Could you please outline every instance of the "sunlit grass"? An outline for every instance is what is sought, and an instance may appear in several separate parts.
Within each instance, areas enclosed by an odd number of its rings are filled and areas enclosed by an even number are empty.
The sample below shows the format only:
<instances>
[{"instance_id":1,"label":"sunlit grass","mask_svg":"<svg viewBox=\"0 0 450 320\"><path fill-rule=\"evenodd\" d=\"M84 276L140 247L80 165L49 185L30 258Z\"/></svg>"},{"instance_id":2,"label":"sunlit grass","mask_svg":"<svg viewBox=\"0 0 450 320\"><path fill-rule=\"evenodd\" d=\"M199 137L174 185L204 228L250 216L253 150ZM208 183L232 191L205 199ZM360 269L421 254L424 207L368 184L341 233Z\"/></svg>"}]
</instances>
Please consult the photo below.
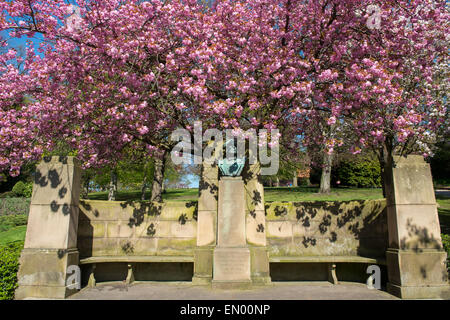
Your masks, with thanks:
<instances>
[{"instance_id":1,"label":"sunlit grass","mask_svg":"<svg viewBox=\"0 0 450 320\"><path fill-rule=\"evenodd\" d=\"M441 195L437 195L436 198L438 205L438 210L441 229L442 234L449 234L450 236L450 199L449 197L445 197Z\"/></svg>"},{"instance_id":2,"label":"sunlit grass","mask_svg":"<svg viewBox=\"0 0 450 320\"><path fill-rule=\"evenodd\" d=\"M271 202L276 201L341 201L358 200L383 199L381 188L372 188L368 189L358 188L334 188L330 194L318 194L318 188L314 187L281 187L275 188L265 188L265 201ZM163 195L163 200L168 201L196 201L198 198L198 189L195 188L191 189L168 189ZM141 199L141 190L134 190L132 191L118 191L116 197L116 201L137 200ZM108 200L108 192L89 193L89 199L94 200ZM150 192L147 192L145 198L147 201L150 197Z\"/></svg>"},{"instance_id":3,"label":"sunlit grass","mask_svg":"<svg viewBox=\"0 0 450 320\"><path fill-rule=\"evenodd\" d=\"M22 242L25 238L25 236L27 227L28 226L25 225L21 226L15 227L3 232L0 232L0 245L4 245L10 242L21 240Z\"/></svg>"},{"instance_id":4,"label":"sunlit grass","mask_svg":"<svg viewBox=\"0 0 450 320\"><path fill-rule=\"evenodd\" d=\"M198 197L198 189L197 188L193 189L167 189L163 194L163 200L168 201L196 201ZM116 197L116 201L141 200L141 190L123 190L117 192ZM89 199L94 200L108 200L108 192L98 192L96 193L90 193L88 196ZM148 191L145 194L145 200L149 200L152 192Z\"/></svg>"},{"instance_id":5,"label":"sunlit grass","mask_svg":"<svg viewBox=\"0 0 450 320\"><path fill-rule=\"evenodd\" d=\"M304 201L308 202L317 201L338 201L361 200L383 199L382 188L370 188L366 189L362 188L336 188L331 190L331 193L327 194L318 194L319 189L314 187L280 187L278 188L265 188L265 201L269 202L278 201L285 201L300 202Z\"/></svg>"}]
</instances>

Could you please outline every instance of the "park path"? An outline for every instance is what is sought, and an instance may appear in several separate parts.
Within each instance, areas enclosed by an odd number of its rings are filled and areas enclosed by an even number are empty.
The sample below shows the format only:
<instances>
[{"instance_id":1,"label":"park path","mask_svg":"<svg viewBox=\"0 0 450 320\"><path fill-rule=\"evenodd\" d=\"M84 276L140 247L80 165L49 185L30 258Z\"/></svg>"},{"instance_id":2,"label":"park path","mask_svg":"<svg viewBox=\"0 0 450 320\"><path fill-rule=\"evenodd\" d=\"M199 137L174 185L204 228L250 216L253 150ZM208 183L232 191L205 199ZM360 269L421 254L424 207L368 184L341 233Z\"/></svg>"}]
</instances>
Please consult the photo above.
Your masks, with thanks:
<instances>
[{"instance_id":1,"label":"park path","mask_svg":"<svg viewBox=\"0 0 450 320\"><path fill-rule=\"evenodd\" d=\"M85 288L68 299L97 300L103 299L106 300L388 300L397 298L381 290L369 290L365 284L359 283L343 282L338 285L333 285L327 282L274 282L270 285L266 287L261 287L249 290L222 290L212 289L208 287L194 286L189 282L137 282L128 286L121 282L111 282L107 283L100 283L94 288Z\"/></svg>"},{"instance_id":2,"label":"park path","mask_svg":"<svg viewBox=\"0 0 450 320\"><path fill-rule=\"evenodd\" d=\"M435 190L435 194L439 196L449 197L450 199L450 190L444 189L437 189L439 190Z\"/></svg>"}]
</instances>

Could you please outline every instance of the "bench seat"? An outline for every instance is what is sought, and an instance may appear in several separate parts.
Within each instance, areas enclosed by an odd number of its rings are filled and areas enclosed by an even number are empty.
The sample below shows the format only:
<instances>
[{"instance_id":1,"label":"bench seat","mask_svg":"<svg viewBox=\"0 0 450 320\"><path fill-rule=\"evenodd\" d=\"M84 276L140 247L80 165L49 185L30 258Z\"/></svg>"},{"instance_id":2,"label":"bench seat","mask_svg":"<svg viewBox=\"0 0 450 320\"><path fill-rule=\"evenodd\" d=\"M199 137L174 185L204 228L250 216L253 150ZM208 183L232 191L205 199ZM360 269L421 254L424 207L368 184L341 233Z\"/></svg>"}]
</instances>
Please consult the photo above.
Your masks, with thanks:
<instances>
[{"instance_id":1,"label":"bench seat","mask_svg":"<svg viewBox=\"0 0 450 320\"><path fill-rule=\"evenodd\" d=\"M91 265L89 274L88 287L95 287L96 285L95 274L96 264L101 263L127 263L128 269L126 280L125 280L127 284L131 284L134 280L134 263L164 263L168 262L189 263L194 263L194 256L94 256L92 257L81 258L79 262L81 266L82 265Z\"/></svg>"},{"instance_id":2,"label":"bench seat","mask_svg":"<svg viewBox=\"0 0 450 320\"><path fill-rule=\"evenodd\" d=\"M165 263L169 262L194 263L194 256L95 256L80 259L80 265L92 264L89 277L88 286L92 287L96 286L96 282L94 274L97 263L128 263L128 272L126 282L128 285L134 281L134 263ZM385 258L373 258L358 256L271 256L268 262L275 263L328 263L328 278L331 283L338 284L338 280L336 274L336 263L361 263L381 265L386 265L386 261Z\"/></svg>"},{"instance_id":3,"label":"bench seat","mask_svg":"<svg viewBox=\"0 0 450 320\"><path fill-rule=\"evenodd\" d=\"M366 263L386 265L386 262L385 258L373 258L358 256L273 256L269 258L269 262L273 262L284 263L282 262L291 263Z\"/></svg>"},{"instance_id":4,"label":"bench seat","mask_svg":"<svg viewBox=\"0 0 450 320\"><path fill-rule=\"evenodd\" d=\"M269 262L276 263L328 263L328 281L334 284L338 284L339 282L337 278L336 271L336 263L362 263L378 265L386 265L386 258L373 258L358 256L273 256L269 258Z\"/></svg>"},{"instance_id":5,"label":"bench seat","mask_svg":"<svg viewBox=\"0 0 450 320\"><path fill-rule=\"evenodd\" d=\"M93 257L89 257L80 259L80 264L105 263L121 262L132 263L138 263L161 262L194 262L194 256L95 256Z\"/></svg>"}]
</instances>

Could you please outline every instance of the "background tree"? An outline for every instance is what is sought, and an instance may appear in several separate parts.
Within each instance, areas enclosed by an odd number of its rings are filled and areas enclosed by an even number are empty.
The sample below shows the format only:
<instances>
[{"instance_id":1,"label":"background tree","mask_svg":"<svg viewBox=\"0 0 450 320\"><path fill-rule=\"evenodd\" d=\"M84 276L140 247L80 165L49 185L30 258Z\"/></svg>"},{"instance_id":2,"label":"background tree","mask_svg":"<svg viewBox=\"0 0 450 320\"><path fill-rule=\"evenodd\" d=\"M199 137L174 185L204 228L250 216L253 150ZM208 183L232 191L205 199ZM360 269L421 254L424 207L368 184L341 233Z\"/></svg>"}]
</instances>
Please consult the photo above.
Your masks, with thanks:
<instances>
[{"instance_id":1,"label":"background tree","mask_svg":"<svg viewBox=\"0 0 450 320\"><path fill-rule=\"evenodd\" d=\"M332 181L333 185L365 188L381 187L381 171L378 159L372 152L367 152L357 155L353 155L347 152L348 153L341 153L337 159L333 168Z\"/></svg>"},{"instance_id":2,"label":"background tree","mask_svg":"<svg viewBox=\"0 0 450 320\"><path fill-rule=\"evenodd\" d=\"M434 156L430 160L432 172L433 177L438 184L446 185L450 185L450 133L447 133L447 135L443 137L443 139L436 144L436 150Z\"/></svg>"}]
</instances>

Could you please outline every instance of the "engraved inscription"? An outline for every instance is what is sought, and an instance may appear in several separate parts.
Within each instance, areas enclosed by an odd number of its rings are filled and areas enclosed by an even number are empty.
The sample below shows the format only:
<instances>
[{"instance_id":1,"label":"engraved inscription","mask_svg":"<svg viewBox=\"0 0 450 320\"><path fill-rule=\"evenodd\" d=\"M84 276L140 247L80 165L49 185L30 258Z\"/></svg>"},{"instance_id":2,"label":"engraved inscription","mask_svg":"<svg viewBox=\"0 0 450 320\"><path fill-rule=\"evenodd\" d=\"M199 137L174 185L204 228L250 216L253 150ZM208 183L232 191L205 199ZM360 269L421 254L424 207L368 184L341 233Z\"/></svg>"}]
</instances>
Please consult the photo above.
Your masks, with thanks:
<instances>
[{"instance_id":1,"label":"engraved inscription","mask_svg":"<svg viewBox=\"0 0 450 320\"><path fill-rule=\"evenodd\" d=\"M242 260L242 254L239 254L229 253L228 256L224 257L223 258L218 260L218 264L219 264L222 271L226 273L234 273L241 274L246 272L246 265L245 261Z\"/></svg>"},{"instance_id":2,"label":"engraved inscription","mask_svg":"<svg viewBox=\"0 0 450 320\"><path fill-rule=\"evenodd\" d=\"M225 250L216 249L214 256L214 280L246 280L250 279L250 256L248 250L233 249L229 249Z\"/></svg>"}]
</instances>

